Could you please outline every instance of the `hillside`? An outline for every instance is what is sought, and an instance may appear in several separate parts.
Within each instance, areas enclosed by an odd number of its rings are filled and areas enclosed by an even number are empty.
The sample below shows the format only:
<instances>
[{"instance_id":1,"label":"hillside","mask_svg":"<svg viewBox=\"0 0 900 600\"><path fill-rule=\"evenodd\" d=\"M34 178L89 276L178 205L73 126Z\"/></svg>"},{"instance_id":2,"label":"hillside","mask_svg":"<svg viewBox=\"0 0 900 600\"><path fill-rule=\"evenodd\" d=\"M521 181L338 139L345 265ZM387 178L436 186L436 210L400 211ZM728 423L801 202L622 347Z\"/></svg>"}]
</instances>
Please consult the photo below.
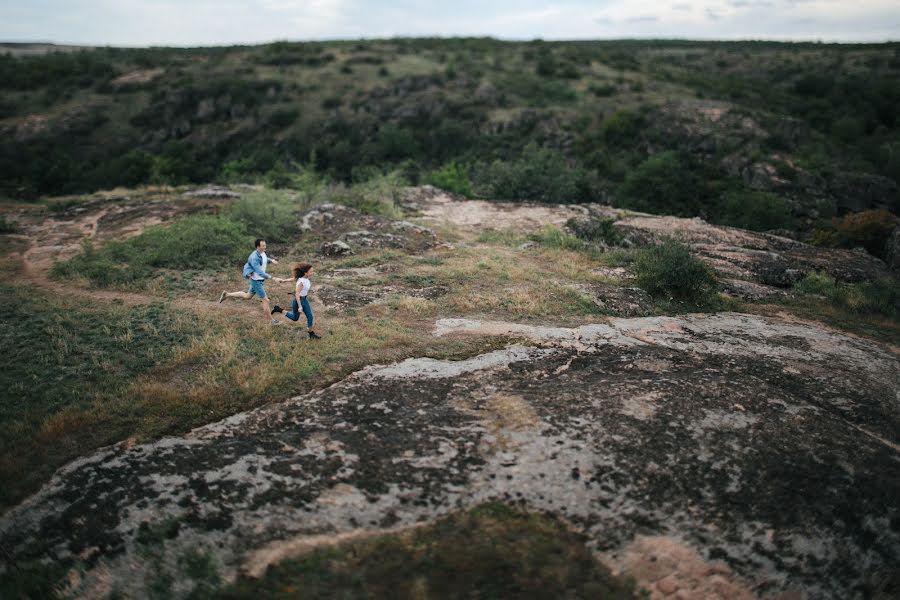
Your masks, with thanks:
<instances>
[{"instance_id":1,"label":"hillside","mask_svg":"<svg viewBox=\"0 0 900 600\"><path fill-rule=\"evenodd\" d=\"M490 39L395 39L356 42L276 43L264 46L184 49L94 49L33 55L30 46L0 56L0 194L23 199L143 184L264 181L286 187L299 163L341 182L362 181L376 173L399 169L410 184L435 183L477 197L561 202L610 201L617 206L680 216L700 216L715 222L756 229L782 229L828 237L831 216L877 208L897 214L900 149L900 49L897 44L853 45L647 41L591 42L502 42Z\"/></svg>"},{"instance_id":2,"label":"hillside","mask_svg":"<svg viewBox=\"0 0 900 600\"><path fill-rule=\"evenodd\" d=\"M848 45L678 41L506 42L490 39L389 39L210 48L88 48L0 44L0 407L0 597L20 598L474 597L882 599L900 596L900 277L900 44ZM246 288L239 271L259 236L279 262L268 271L286 279L294 261L314 264L311 303L322 340L309 339L302 323L265 319L256 300L219 300L221 292ZM267 283L274 304L290 305L292 283Z\"/></svg>"},{"instance_id":3,"label":"hillside","mask_svg":"<svg viewBox=\"0 0 900 600\"><path fill-rule=\"evenodd\" d=\"M883 261L860 251L814 247L786 237L591 204L546 204L466 200L430 187L403 187L387 176L346 187L306 176L305 188L281 191L249 186L121 190L5 208L3 319L3 403L0 540L6 559L0 575L4 597L260 597L282 593L452 596L479 590L510 598L526 588L538 596L625 597L749 598L889 598L899 587L898 410L894 391L900 387L900 286ZM254 301L217 302L220 290L241 288L239 268L252 245L253 231L267 236L281 277L294 259L314 262L313 309L324 340L308 340L299 326L264 323ZM290 284L268 285L275 301L288 297Z\"/></svg>"}]
</instances>

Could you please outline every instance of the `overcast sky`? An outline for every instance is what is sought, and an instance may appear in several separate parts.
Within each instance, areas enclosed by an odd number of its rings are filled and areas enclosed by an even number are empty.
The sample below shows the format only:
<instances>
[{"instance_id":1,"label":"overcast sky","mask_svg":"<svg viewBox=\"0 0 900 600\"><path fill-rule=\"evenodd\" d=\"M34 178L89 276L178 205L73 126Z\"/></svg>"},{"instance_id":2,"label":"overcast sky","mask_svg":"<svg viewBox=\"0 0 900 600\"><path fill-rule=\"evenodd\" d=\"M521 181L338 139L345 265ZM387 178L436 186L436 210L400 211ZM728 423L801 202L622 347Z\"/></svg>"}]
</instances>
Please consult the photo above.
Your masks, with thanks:
<instances>
[{"instance_id":1,"label":"overcast sky","mask_svg":"<svg viewBox=\"0 0 900 600\"><path fill-rule=\"evenodd\" d=\"M770 39L840 41L900 41L900 0L687 0L628 2L621 0L575 0L552 2L533 0L456 0L452 2L421 0L0 0L0 41L50 41L58 43L129 46L165 45L188 46L257 43L279 40L345 39L402 36L490 36L506 39L585 39L640 37L712 39Z\"/></svg>"}]
</instances>

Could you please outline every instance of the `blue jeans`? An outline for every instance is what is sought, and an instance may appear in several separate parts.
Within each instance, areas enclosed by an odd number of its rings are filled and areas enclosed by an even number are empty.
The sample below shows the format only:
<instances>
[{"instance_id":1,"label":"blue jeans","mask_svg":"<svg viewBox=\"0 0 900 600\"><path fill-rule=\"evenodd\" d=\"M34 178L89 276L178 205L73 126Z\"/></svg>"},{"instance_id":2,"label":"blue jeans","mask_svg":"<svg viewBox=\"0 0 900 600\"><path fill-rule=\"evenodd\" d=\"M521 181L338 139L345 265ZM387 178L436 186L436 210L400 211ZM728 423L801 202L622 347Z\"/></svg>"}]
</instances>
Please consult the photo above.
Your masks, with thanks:
<instances>
[{"instance_id":1,"label":"blue jeans","mask_svg":"<svg viewBox=\"0 0 900 600\"><path fill-rule=\"evenodd\" d=\"M292 305L292 311L284 314L285 316L293 321L297 321L300 317L300 306L301 308L307 319L307 329L312 328L313 324L313 316L308 299L305 296L301 298L301 303L299 307L295 296Z\"/></svg>"}]
</instances>

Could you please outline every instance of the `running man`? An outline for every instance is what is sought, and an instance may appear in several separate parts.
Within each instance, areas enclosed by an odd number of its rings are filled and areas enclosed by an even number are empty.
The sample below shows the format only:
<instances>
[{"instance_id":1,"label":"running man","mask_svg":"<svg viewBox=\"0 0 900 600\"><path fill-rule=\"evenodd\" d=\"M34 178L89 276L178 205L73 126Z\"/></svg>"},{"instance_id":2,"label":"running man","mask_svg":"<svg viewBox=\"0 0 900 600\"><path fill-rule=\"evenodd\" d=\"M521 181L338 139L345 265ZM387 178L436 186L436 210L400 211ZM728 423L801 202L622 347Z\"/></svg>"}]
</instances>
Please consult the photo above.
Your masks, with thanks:
<instances>
[{"instance_id":1,"label":"running man","mask_svg":"<svg viewBox=\"0 0 900 600\"><path fill-rule=\"evenodd\" d=\"M272 318L269 302L264 286L265 280L273 277L265 271L269 262L277 265L277 261L266 254L266 241L261 238L255 240L256 249L249 256L243 270L243 277L250 279L250 285L248 291L229 292L223 291L219 299L219 304L227 298L236 298L249 299L257 296L262 302L262 306L266 321L278 326L282 321Z\"/></svg>"}]
</instances>

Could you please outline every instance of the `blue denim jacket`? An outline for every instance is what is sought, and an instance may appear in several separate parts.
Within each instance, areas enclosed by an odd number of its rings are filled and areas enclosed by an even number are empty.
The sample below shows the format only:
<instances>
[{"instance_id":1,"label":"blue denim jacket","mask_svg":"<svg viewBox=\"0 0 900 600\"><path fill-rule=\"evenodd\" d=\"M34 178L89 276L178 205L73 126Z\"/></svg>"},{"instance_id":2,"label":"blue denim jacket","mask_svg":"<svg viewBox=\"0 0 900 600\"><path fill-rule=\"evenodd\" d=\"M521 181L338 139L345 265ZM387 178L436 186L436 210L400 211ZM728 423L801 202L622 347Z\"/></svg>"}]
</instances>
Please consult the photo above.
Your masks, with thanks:
<instances>
[{"instance_id":1,"label":"blue denim jacket","mask_svg":"<svg viewBox=\"0 0 900 600\"><path fill-rule=\"evenodd\" d=\"M262 269L263 262L262 255L257 251L253 251L249 256L243 270L243 278L249 278L251 274L255 272L265 280L272 277Z\"/></svg>"}]
</instances>

